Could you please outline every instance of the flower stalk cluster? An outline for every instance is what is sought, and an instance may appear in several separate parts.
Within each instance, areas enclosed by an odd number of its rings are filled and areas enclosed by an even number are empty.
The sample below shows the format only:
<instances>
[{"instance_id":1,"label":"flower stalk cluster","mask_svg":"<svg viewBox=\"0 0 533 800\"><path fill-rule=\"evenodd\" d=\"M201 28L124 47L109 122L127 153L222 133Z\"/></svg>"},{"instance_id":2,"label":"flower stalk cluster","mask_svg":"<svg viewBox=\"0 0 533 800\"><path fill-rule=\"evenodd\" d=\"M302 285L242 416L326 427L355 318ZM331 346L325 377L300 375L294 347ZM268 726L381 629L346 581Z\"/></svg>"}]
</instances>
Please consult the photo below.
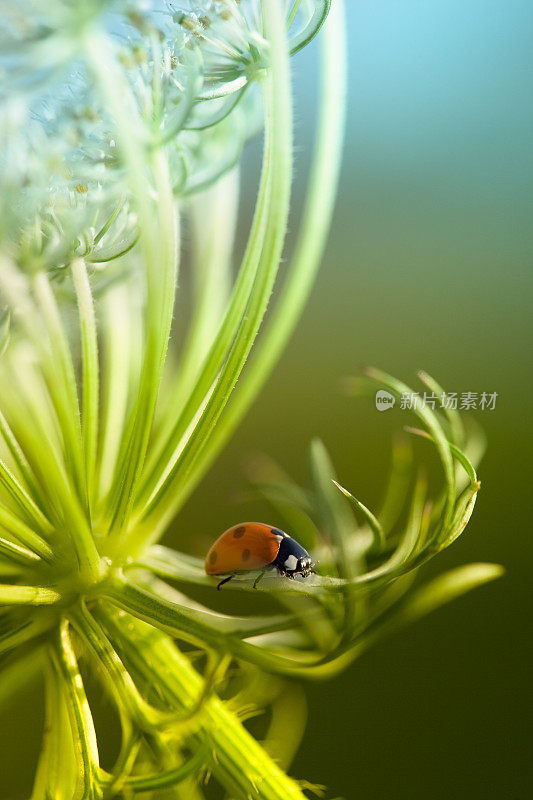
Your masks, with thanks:
<instances>
[{"instance_id":1,"label":"flower stalk cluster","mask_svg":"<svg viewBox=\"0 0 533 800\"><path fill-rule=\"evenodd\" d=\"M427 412L420 419L439 454L446 488L430 503L422 477L415 482L406 520L401 518L409 487L405 454L398 453L383 511L375 515L338 483L322 444L312 447L313 491L305 491L274 471L256 472L253 482L321 561L321 575L303 582L264 578L269 612L241 616L218 611L216 582L204 575L201 559L163 547L158 542L252 403L295 326L319 264L333 208L342 141L345 80L342 4L318 0L285 4L278 0L209 0L195 7L96 1L66 4L49 0L5 11L1 69L7 77L0 116L3 158L0 245L0 703L40 674L44 676L45 724L31 800L100 800L138 795L202 800L208 779L241 800L302 800L306 787L285 774L303 731L305 712L297 689L288 695L281 675L324 677L337 671L383 634L499 573L494 565L472 565L413 592L409 590L418 566L458 537L470 518L479 486L461 421ZM308 43L324 24L317 140L301 228L277 305L265 318L281 260L289 215L293 139L290 55ZM238 206L238 160L245 140L264 126L264 149L257 203L237 277L233 278L232 253ZM190 260L197 307L176 364L169 352L181 251L181 219L199 232ZM94 678L109 699L122 734L114 760L100 750L93 716ZM245 719L269 708L270 722L263 746L246 730ZM372 377L395 393L404 390L394 379L374 373ZM252 582L234 581L230 590L250 595ZM198 587L210 595L206 605L193 598ZM289 707L292 725L281 725Z\"/></svg>"}]
</instances>

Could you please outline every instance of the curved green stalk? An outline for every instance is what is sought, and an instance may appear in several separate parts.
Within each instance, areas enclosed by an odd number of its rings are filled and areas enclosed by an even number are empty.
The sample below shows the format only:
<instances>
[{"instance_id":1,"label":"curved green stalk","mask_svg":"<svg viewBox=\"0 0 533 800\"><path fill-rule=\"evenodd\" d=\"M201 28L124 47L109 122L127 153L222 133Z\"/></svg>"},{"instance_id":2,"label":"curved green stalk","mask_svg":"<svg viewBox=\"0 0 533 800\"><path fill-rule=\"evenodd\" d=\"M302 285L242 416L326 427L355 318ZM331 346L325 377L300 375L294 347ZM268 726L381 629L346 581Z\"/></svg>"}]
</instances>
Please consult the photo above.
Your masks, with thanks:
<instances>
[{"instance_id":1,"label":"curved green stalk","mask_svg":"<svg viewBox=\"0 0 533 800\"><path fill-rule=\"evenodd\" d=\"M324 24L330 11L332 0L321 0L314 4L315 8L308 22L303 30L290 40L290 51L291 55L297 53L307 45L318 33ZM296 0L287 21L289 28L300 6L300 0Z\"/></svg>"},{"instance_id":2,"label":"curved green stalk","mask_svg":"<svg viewBox=\"0 0 533 800\"><path fill-rule=\"evenodd\" d=\"M150 462L139 493L138 506L142 510L156 489L158 484L168 471L169 467L175 457L175 453L188 427L204 402L223 366L231 345L234 340L245 312L260 263L260 257L265 235L271 188L272 158L270 137L265 136L262 168L254 216L246 248L228 307L216 337L202 365L194 386L175 420L170 417L173 404L169 405L168 420L163 418L163 429L167 431L165 440L160 444L155 442L155 455Z\"/></svg>"},{"instance_id":3,"label":"curved green stalk","mask_svg":"<svg viewBox=\"0 0 533 800\"><path fill-rule=\"evenodd\" d=\"M20 399L5 392L4 403L8 410L15 437L39 484L42 496L46 501L48 522L34 501L8 472L0 466L0 478L16 502L29 525L36 525L39 532L55 528L54 535L64 541L68 539L70 548L75 551L81 583L98 580L101 573L101 564L86 514L87 495L82 450L81 432L75 375L71 352L57 303L47 276L42 270L33 277L33 286L38 299L50 350L43 339L43 329L28 291L30 285L24 285L6 264L3 280L7 293L16 303L24 330L41 358L41 368L46 381L44 389L49 395L54 407L55 417L50 424L56 423L62 434L63 457L55 447L46 421L41 419L38 395L30 390L21 399L37 407L28 420L27 411ZM21 369L20 381L28 378ZM27 389L32 388L31 377Z\"/></svg>"},{"instance_id":4,"label":"curved green stalk","mask_svg":"<svg viewBox=\"0 0 533 800\"><path fill-rule=\"evenodd\" d=\"M339 483L335 479L333 482L344 496L348 498L356 510L360 511L369 525L373 535L372 549L379 553L385 547L385 535L382 527L379 521L371 511L360 501Z\"/></svg>"},{"instance_id":5,"label":"curved green stalk","mask_svg":"<svg viewBox=\"0 0 533 800\"><path fill-rule=\"evenodd\" d=\"M30 800L68 800L75 795L78 770L75 753L70 732L70 722L58 675L52 663L49 650L46 650L44 662L45 720L42 745Z\"/></svg>"},{"instance_id":6,"label":"curved green stalk","mask_svg":"<svg viewBox=\"0 0 533 800\"><path fill-rule=\"evenodd\" d=\"M145 352L139 390L139 398L127 429L125 444L119 456L117 475L121 478L111 495L113 501L110 530L118 535L127 524L136 494L136 487L141 475L150 437L169 338L173 311L176 276L177 218L164 154L156 153L154 157L154 169L159 200L158 208L160 235L164 245L156 271L152 255L146 266L148 285L146 317L146 337Z\"/></svg>"},{"instance_id":7,"label":"curved green stalk","mask_svg":"<svg viewBox=\"0 0 533 800\"><path fill-rule=\"evenodd\" d=\"M44 539L34 531L38 530L45 535L51 535L52 527L48 521L3 464L0 461L0 482L15 501L22 517L27 520L28 524L4 506L0 505L0 524L23 544L46 560L53 560L53 551Z\"/></svg>"},{"instance_id":8,"label":"curved green stalk","mask_svg":"<svg viewBox=\"0 0 533 800\"><path fill-rule=\"evenodd\" d=\"M209 749L207 746L202 746L188 761L176 768L150 775L129 777L124 780L122 784L123 788L136 794L149 791L155 791L174 786L193 776L197 777L202 768L206 765Z\"/></svg>"},{"instance_id":9,"label":"curved green stalk","mask_svg":"<svg viewBox=\"0 0 533 800\"><path fill-rule=\"evenodd\" d=\"M126 581L115 580L103 587L102 595L130 614L172 636L200 647L207 645L228 653L237 658L255 664L268 671L291 675L303 674L310 676L316 668L328 663L336 658L337 646L325 655L318 655L305 651L293 650L291 655L285 655L281 652L272 652L261 646L245 640L244 636L254 636L254 630L239 630L238 626L227 632L208 624L198 616L184 615L182 606ZM351 645L347 644L340 649L350 649ZM260 628L258 634L264 633Z\"/></svg>"},{"instance_id":10,"label":"curved green stalk","mask_svg":"<svg viewBox=\"0 0 533 800\"><path fill-rule=\"evenodd\" d=\"M10 414L18 440L32 466L34 472L47 502L47 512L49 520L44 517L31 499L22 494L19 502L29 527L42 533L53 547L59 545L57 555L66 556L73 555L78 572L73 576L77 588L100 579L102 566L85 508L83 508L71 482L71 475L57 458L44 433L40 436L40 422L36 413L33 419L28 420L25 407L14 403L10 406ZM21 536L14 530L20 541L32 550L39 546L37 538L31 546L26 530L27 541L23 541L24 528L20 528ZM9 512L4 507L0 512L0 525L3 517ZM12 519L11 530L16 521ZM6 520L5 527L9 527Z\"/></svg>"},{"instance_id":11,"label":"curved green stalk","mask_svg":"<svg viewBox=\"0 0 533 800\"><path fill-rule=\"evenodd\" d=\"M216 757L211 764L213 772L236 798L244 800L305 800L304 794L295 781L286 775L247 731L238 719L220 699L213 697L206 700L203 715L203 728L198 735L200 741L207 739ZM188 660L178 649L167 635L148 626L133 617L128 617L130 636L125 637L122 626L118 622L118 612L100 607L98 611L110 635L141 682L150 685L156 679L169 704L184 708L192 707L203 690L202 679Z\"/></svg>"},{"instance_id":12,"label":"curved green stalk","mask_svg":"<svg viewBox=\"0 0 533 800\"><path fill-rule=\"evenodd\" d=\"M108 679L105 683L117 697L124 710L132 720L143 730L155 729L158 724L169 717L151 707L140 695L130 675L100 628L83 603L70 609L68 616L80 637L85 641L97 662L99 670L103 669Z\"/></svg>"},{"instance_id":13,"label":"curved green stalk","mask_svg":"<svg viewBox=\"0 0 533 800\"><path fill-rule=\"evenodd\" d=\"M100 800L101 792L96 778L99 760L96 736L92 716L75 656L69 636L69 624L67 620L62 620L53 646L50 650L50 656L55 669L68 711L72 733L73 742L78 762L78 788L80 800Z\"/></svg>"},{"instance_id":14,"label":"curved green stalk","mask_svg":"<svg viewBox=\"0 0 533 800\"><path fill-rule=\"evenodd\" d=\"M161 477L161 464L174 454L165 445L172 446L181 435L178 431L175 409L181 409L194 388L201 370L203 390L205 394L218 370L211 371L210 378L202 369L224 318L231 287L231 262L236 228L239 198L239 169L235 168L212 186L192 197L188 205L192 239L194 286L193 316L173 383L166 395L165 407L155 440L151 446L153 457L148 459L147 468L148 477L143 481L143 485ZM186 419L188 415L180 413L179 417ZM183 420L178 428L183 431ZM194 395L200 395L197 388Z\"/></svg>"},{"instance_id":15,"label":"curved green stalk","mask_svg":"<svg viewBox=\"0 0 533 800\"><path fill-rule=\"evenodd\" d=\"M143 256L146 288L145 338L142 370L138 396L123 435L112 487L107 501L110 531L117 537L127 524L148 446L170 333L177 273L178 221L165 152L159 149L149 157L144 142L131 133L136 121L140 131L142 127L130 89L115 61L113 43L105 37L94 35L87 38L86 45L92 68L100 86L101 92L116 122L122 159L127 168L141 232L140 243ZM158 199L156 209L151 199L152 187L146 163L150 166Z\"/></svg>"},{"instance_id":16,"label":"curved green stalk","mask_svg":"<svg viewBox=\"0 0 533 800\"><path fill-rule=\"evenodd\" d=\"M442 518L441 528L446 529L450 522L454 507L456 482L452 456L449 443L445 436L436 414L428 406L415 409L414 413L424 422L434 440L435 446L440 459L446 482L445 503ZM409 393L409 387L405 384L380 370L368 367L365 372L372 380L384 385L398 396L404 393Z\"/></svg>"},{"instance_id":17,"label":"curved green stalk","mask_svg":"<svg viewBox=\"0 0 533 800\"><path fill-rule=\"evenodd\" d=\"M201 479L252 404L275 364L294 329L311 290L322 255L333 212L341 159L345 116L346 64L344 16L342 0L335 1L324 30L322 82L319 109L319 121L308 196L296 247L278 303L251 361L239 383L239 388L215 429L210 432L209 447L204 449L192 472L186 475L181 485L174 489L170 500L149 517L152 528L156 525L160 535L168 521L179 509Z\"/></svg>"},{"instance_id":18,"label":"curved green stalk","mask_svg":"<svg viewBox=\"0 0 533 800\"><path fill-rule=\"evenodd\" d=\"M97 470L99 478L98 497L101 501L105 499L111 487L120 446L121 436L123 429L133 382L138 377L134 372L141 325L140 312L136 309L128 286L118 284L103 299L100 313L102 318L103 336L102 414L101 419Z\"/></svg>"},{"instance_id":19,"label":"curved green stalk","mask_svg":"<svg viewBox=\"0 0 533 800\"><path fill-rule=\"evenodd\" d=\"M272 163L272 174L269 186L268 213L259 267L244 316L224 367L200 417L176 462L150 501L145 512L148 528L152 527L152 511L156 520L168 516L189 474L202 454L211 448L211 436L245 363L259 329L268 304L279 266L287 224L289 208L292 152L292 115L287 53L283 19L276 2L272 0L270 13L266 14L266 25L270 36L272 67L266 82L266 106L267 126L266 137L270 140L269 157Z\"/></svg>"},{"instance_id":20,"label":"curved green stalk","mask_svg":"<svg viewBox=\"0 0 533 800\"><path fill-rule=\"evenodd\" d=\"M20 564L24 566L33 566L40 561L40 557L32 551L20 546L9 540L2 537L0 537L0 554L2 555L12 562Z\"/></svg>"},{"instance_id":21,"label":"curved green stalk","mask_svg":"<svg viewBox=\"0 0 533 800\"><path fill-rule=\"evenodd\" d=\"M37 497L41 503L43 498L40 498L40 491L37 483L25 456L19 444L9 426L3 414L0 411L0 435L4 440L13 459L25 491L33 497Z\"/></svg>"},{"instance_id":22,"label":"curved green stalk","mask_svg":"<svg viewBox=\"0 0 533 800\"><path fill-rule=\"evenodd\" d=\"M63 436L64 451L67 465L82 505L87 506L86 478L82 454L82 440L80 418L80 410L74 365L68 340L61 317L58 305L47 275L43 272L38 272L33 279L33 286L49 340L51 350L44 362L43 367L47 380L47 385L56 413L58 423ZM36 330L37 337L43 334Z\"/></svg>"},{"instance_id":23,"label":"curved green stalk","mask_svg":"<svg viewBox=\"0 0 533 800\"><path fill-rule=\"evenodd\" d=\"M82 349L82 367L83 371L82 382L83 393L82 416L82 430L88 502L90 508L93 496L96 465L96 452L98 436L99 412L99 376L98 347L95 314L91 290L85 264L82 259L74 259L71 268L78 304Z\"/></svg>"}]
</instances>

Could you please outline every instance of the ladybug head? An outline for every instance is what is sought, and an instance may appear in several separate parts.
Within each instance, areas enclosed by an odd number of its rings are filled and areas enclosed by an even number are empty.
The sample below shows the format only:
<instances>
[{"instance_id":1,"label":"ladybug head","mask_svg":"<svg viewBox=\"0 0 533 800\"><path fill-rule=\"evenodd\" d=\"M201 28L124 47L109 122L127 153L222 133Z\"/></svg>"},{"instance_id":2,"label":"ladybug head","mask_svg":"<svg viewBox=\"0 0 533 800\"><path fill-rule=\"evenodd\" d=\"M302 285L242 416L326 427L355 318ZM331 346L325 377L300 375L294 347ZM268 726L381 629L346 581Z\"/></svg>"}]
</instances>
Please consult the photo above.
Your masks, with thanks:
<instances>
[{"instance_id":1,"label":"ladybug head","mask_svg":"<svg viewBox=\"0 0 533 800\"><path fill-rule=\"evenodd\" d=\"M316 563L307 555L298 559L296 569L294 570L294 574L301 574L305 579L309 574L317 572L315 569Z\"/></svg>"},{"instance_id":2,"label":"ladybug head","mask_svg":"<svg viewBox=\"0 0 533 800\"><path fill-rule=\"evenodd\" d=\"M315 571L315 564L307 552L294 540L289 537L285 536L281 542L277 558L274 563L277 567L280 573L288 577L292 578L296 575L302 575L304 578Z\"/></svg>"}]
</instances>

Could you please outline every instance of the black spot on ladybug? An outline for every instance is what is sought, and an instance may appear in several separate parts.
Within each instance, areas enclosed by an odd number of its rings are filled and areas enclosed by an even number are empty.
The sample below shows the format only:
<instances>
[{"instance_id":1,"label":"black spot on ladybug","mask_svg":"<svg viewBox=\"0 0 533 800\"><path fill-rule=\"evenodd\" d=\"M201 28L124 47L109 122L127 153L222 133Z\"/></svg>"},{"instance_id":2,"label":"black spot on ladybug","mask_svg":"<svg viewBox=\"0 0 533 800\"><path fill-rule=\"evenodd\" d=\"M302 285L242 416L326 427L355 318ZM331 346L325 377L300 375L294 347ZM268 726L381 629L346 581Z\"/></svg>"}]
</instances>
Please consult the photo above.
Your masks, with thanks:
<instances>
[{"instance_id":1,"label":"black spot on ladybug","mask_svg":"<svg viewBox=\"0 0 533 800\"><path fill-rule=\"evenodd\" d=\"M217 560L217 553L216 551L212 551L209 557L209 561L211 565L214 565Z\"/></svg>"},{"instance_id":2,"label":"black spot on ladybug","mask_svg":"<svg viewBox=\"0 0 533 800\"><path fill-rule=\"evenodd\" d=\"M242 560L245 561L249 560L251 554L249 549L245 549L242 553Z\"/></svg>"},{"instance_id":3,"label":"black spot on ladybug","mask_svg":"<svg viewBox=\"0 0 533 800\"><path fill-rule=\"evenodd\" d=\"M242 537L244 534L246 530L246 526L240 526L235 529L235 530L233 534L233 537L237 539Z\"/></svg>"},{"instance_id":4,"label":"black spot on ladybug","mask_svg":"<svg viewBox=\"0 0 533 800\"><path fill-rule=\"evenodd\" d=\"M272 528L271 531L271 533L277 536L282 536L280 537L286 538L286 534L282 531L281 530L276 528Z\"/></svg>"}]
</instances>

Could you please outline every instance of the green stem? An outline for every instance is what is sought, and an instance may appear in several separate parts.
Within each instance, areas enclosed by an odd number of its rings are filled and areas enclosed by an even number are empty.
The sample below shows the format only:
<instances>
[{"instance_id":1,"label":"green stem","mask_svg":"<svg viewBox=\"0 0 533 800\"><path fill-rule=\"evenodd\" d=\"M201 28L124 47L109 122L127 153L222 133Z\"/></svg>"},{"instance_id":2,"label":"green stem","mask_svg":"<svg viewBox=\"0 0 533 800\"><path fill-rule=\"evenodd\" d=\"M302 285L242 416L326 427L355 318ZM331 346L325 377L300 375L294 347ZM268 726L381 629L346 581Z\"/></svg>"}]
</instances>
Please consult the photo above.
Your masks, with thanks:
<instances>
[{"instance_id":1,"label":"green stem","mask_svg":"<svg viewBox=\"0 0 533 800\"><path fill-rule=\"evenodd\" d=\"M85 264L82 259L75 259L71 266L74 285L76 292L78 304L82 350L83 384L82 426L83 444L88 501L91 506L94 487L99 416L99 372L97 335L95 314L91 290Z\"/></svg>"},{"instance_id":2,"label":"green stem","mask_svg":"<svg viewBox=\"0 0 533 800\"><path fill-rule=\"evenodd\" d=\"M267 137L271 140L270 155L272 166L267 222L259 269L242 322L218 381L197 424L173 467L151 500L145 513L150 525L170 517L191 472L195 470L197 463L211 447L211 437L216 424L230 396L247 359L267 308L279 266L288 220L292 166L292 107L287 47L283 14L276 0L270 0L265 21L271 46L271 68L266 83Z\"/></svg>"},{"instance_id":3,"label":"green stem","mask_svg":"<svg viewBox=\"0 0 533 800\"><path fill-rule=\"evenodd\" d=\"M18 439L25 447L24 451L43 490L49 498L50 508L54 513L59 530L68 529L69 539L74 546L79 566L79 572L82 582L92 582L100 578L101 565L86 514L87 502L85 471L82 455L81 430L75 373L70 348L57 303L48 278L44 272L38 272L33 279L33 286L38 300L51 349L48 353L42 342L42 330L35 318L34 308L29 298L22 296L16 286L11 290L14 298L21 297L20 313L26 331L40 355L47 389L54 404L57 423L62 433L66 466L60 459L49 442L44 428L44 441L38 439L39 424L38 413L33 425L28 424L28 420L21 419L20 409L11 409L18 420ZM21 501L28 511L35 507L35 503L25 496ZM36 398L28 397L29 402L34 402Z\"/></svg>"},{"instance_id":4,"label":"green stem","mask_svg":"<svg viewBox=\"0 0 533 800\"><path fill-rule=\"evenodd\" d=\"M446 483L444 508L441 519L441 530L446 530L450 523L455 502L456 479L452 455L449 443L440 424L438 417L428 406L416 408L414 412L426 425L433 439L443 470ZM374 368L366 368L365 373L373 380L384 385L398 396L412 392L408 386L402 382L383 372Z\"/></svg>"},{"instance_id":5,"label":"green stem","mask_svg":"<svg viewBox=\"0 0 533 800\"><path fill-rule=\"evenodd\" d=\"M193 196L189 202L189 216L193 239L194 310L194 314L180 360L175 382L168 394L160 432L154 447L156 455L160 455L161 449L171 438L172 432L176 426L176 409L183 408L186 393L191 393L222 322L231 287L231 263L239 200L239 169L234 169L208 189ZM209 382L203 381L205 394L217 372L214 372ZM157 480L161 474L156 471ZM150 467L154 467L153 458Z\"/></svg>"},{"instance_id":6,"label":"green stem","mask_svg":"<svg viewBox=\"0 0 533 800\"><path fill-rule=\"evenodd\" d=\"M198 736L210 742L214 755L212 769L215 776L226 789L238 800L305 800L304 795L297 783L285 774L246 730L236 716L216 697L206 699L202 718L204 727ZM129 616L126 618L127 634L124 625L117 612L101 609L103 621L110 634L125 651L124 656L141 681L147 685L153 685L155 680L170 704L187 709L194 705L203 690L202 678L166 635Z\"/></svg>"},{"instance_id":7,"label":"green stem","mask_svg":"<svg viewBox=\"0 0 533 800\"><path fill-rule=\"evenodd\" d=\"M379 553L385 548L385 534L379 521L371 511L360 501L339 483L335 479L333 482L344 496L347 497L357 511L360 511L366 520L373 534L373 540L371 548L374 552Z\"/></svg>"},{"instance_id":8,"label":"green stem","mask_svg":"<svg viewBox=\"0 0 533 800\"><path fill-rule=\"evenodd\" d=\"M37 497L40 503L42 501L39 488L35 478L20 446L9 426L3 414L0 411L0 433L6 444L16 466L24 487L33 497Z\"/></svg>"},{"instance_id":9,"label":"green stem","mask_svg":"<svg viewBox=\"0 0 533 800\"><path fill-rule=\"evenodd\" d=\"M74 551L77 573L76 580L84 584L90 584L100 579L102 566L86 513L70 480L70 476L62 462L58 460L45 436L39 437L39 419L28 420L24 414L24 408L17 408L12 404L10 415L14 421L18 439L32 465L33 470L46 497L50 518L53 522L53 529L47 520L42 521L42 515L29 496L23 493L19 500L22 512L29 525L45 535L52 545L61 544L58 552L63 556L67 556ZM13 526L9 527L9 519L2 523L2 516L9 512L4 508L0 508L0 524L11 530L23 544L44 557L42 550L38 550L38 538L31 544L31 532L27 531L28 526L20 529L20 534ZM0 480L3 472L0 467ZM17 484L13 488L20 489Z\"/></svg>"},{"instance_id":10,"label":"green stem","mask_svg":"<svg viewBox=\"0 0 533 800\"><path fill-rule=\"evenodd\" d=\"M0 537L0 553L6 557L10 561L26 566L35 566L40 560L39 556L33 552L4 538Z\"/></svg>"},{"instance_id":11,"label":"green stem","mask_svg":"<svg viewBox=\"0 0 533 800\"><path fill-rule=\"evenodd\" d=\"M82 476L84 464L81 455L81 433L75 376L69 347L55 298L46 275L42 273L33 276L33 285L40 301L42 317L32 299L30 281L20 274L10 262L3 261L0 273L3 288L10 303L16 310L26 337L33 346L38 357L35 365L27 362L17 363L15 350L9 366L12 378L2 397L3 405L15 438L39 485L36 497L38 502L45 501L45 510L48 517L60 525L58 510L63 502L83 504L85 492ZM0 480L17 503L29 524L35 524L42 530L43 515L32 497L0 466ZM70 472L65 472L65 461Z\"/></svg>"},{"instance_id":12,"label":"green stem","mask_svg":"<svg viewBox=\"0 0 533 800\"><path fill-rule=\"evenodd\" d=\"M223 366L232 343L239 329L239 325L244 315L257 274L265 233L268 211L272 168L271 163L271 143L268 136L265 137L262 169L255 212L246 248L228 308L216 337L206 357L194 386L175 420L171 423L164 420L162 425L167 434L161 445L155 449L156 456L151 461L139 495L139 505L141 509L147 504L162 478L168 473L169 463L173 463L176 451L188 427L204 402Z\"/></svg>"},{"instance_id":13,"label":"green stem","mask_svg":"<svg viewBox=\"0 0 533 800\"><path fill-rule=\"evenodd\" d=\"M318 127L308 192L301 228L288 271L288 278L282 288L279 302L242 381L237 394L211 444L214 457L228 440L244 415L254 401L292 334L309 296L320 265L332 219L340 170L345 124L346 65L346 34L343 0L335 0L324 29Z\"/></svg>"},{"instance_id":14,"label":"green stem","mask_svg":"<svg viewBox=\"0 0 533 800\"><path fill-rule=\"evenodd\" d=\"M60 626L52 653L52 659L67 706L73 735L73 742L78 758L80 800L96 800L102 795L96 778L98 767L98 752L96 736L92 716L83 685L69 635L69 623L64 619Z\"/></svg>"},{"instance_id":15,"label":"green stem","mask_svg":"<svg viewBox=\"0 0 533 800\"><path fill-rule=\"evenodd\" d=\"M326 23L322 58L323 66L318 129L309 189L302 225L286 281L274 313L260 341L253 358L239 384L239 389L218 425L210 432L209 447L204 449L201 457L178 489L174 486L171 500L150 519L151 528L160 534L170 519L181 507L229 439L257 396L291 336L310 293L322 256L333 212L341 161L345 115L346 69L345 26L342 0L336 0Z\"/></svg>"},{"instance_id":16,"label":"green stem","mask_svg":"<svg viewBox=\"0 0 533 800\"><path fill-rule=\"evenodd\" d=\"M127 524L136 494L137 484L140 478L149 441L170 333L175 291L176 272L177 220L166 161L163 153L157 152L154 157L154 168L158 197L158 226L161 240L160 259L156 270L151 258L146 264L146 271L148 287L146 314L146 340L143 366L139 389L139 398L132 416L132 426L128 426L129 432L116 473L120 478L117 488L115 507L112 511L110 531L120 532Z\"/></svg>"},{"instance_id":17,"label":"green stem","mask_svg":"<svg viewBox=\"0 0 533 800\"><path fill-rule=\"evenodd\" d=\"M161 149L149 154L143 135L148 132L139 114L128 83L117 65L114 44L108 37L92 35L86 40L86 49L103 97L116 123L121 158L127 170L141 231L140 244L143 257L146 288L145 339L142 370L137 400L122 437L122 442L115 471L115 478L109 496L110 533L118 537L127 524L136 493L137 485L142 470L150 436L171 327L177 270L178 222L166 155ZM156 208L151 200L154 188L158 200Z\"/></svg>"},{"instance_id":18,"label":"green stem","mask_svg":"<svg viewBox=\"0 0 533 800\"><path fill-rule=\"evenodd\" d=\"M61 595L57 592L51 589L44 587L16 585L0 585L0 605L11 605L15 604L32 605L48 605L56 603L61 600Z\"/></svg>"},{"instance_id":19,"label":"green stem","mask_svg":"<svg viewBox=\"0 0 533 800\"><path fill-rule=\"evenodd\" d=\"M60 681L52 663L50 651L48 648L44 662L45 718L40 754L32 791L31 800L50 800L53 796L63 800L75 794L77 773L74 750L70 742L67 743L65 734L70 737L70 724L67 710L60 689Z\"/></svg>"},{"instance_id":20,"label":"green stem","mask_svg":"<svg viewBox=\"0 0 533 800\"><path fill-rule=\"evenodd\" d=\"M175 637L200 647L209 646L222 653L229 653L236 658L253 663L268 671L290 674L310 673L314 667L331 658L331 654L327 653L323 656L312 651L285 649L290 655L284 657L281 651L270 651L264 646L248 641L244 638L284 629L285 624L259 625L258 629L254 631L254 617L248 619L248 626L237 617L237 623L234 627L209 624L202 615L189 613L190 610L180 604L169 600L119 578L115 578L102 586L102 595L116 605L143 621Z\"/></svg>"},{"instance_id":21,"label":"green stem","mask_svg":"<svg viewBox=\"0 0 533 800\"><path fill-rule=\"evenodd\" d=\"M120 446L121 436L128 406L128 401L131 385L139 378L134 369L140 347L139 343L141 322L140 312L137 308L128 285L118 285L105 295L101 308L103 349L102 411L97 472L99 477L98 496L100 500L105 498L111 487Z\"/></svg>"},{"instance_id":22,"label":"green stem","mask_svg":"<svg viewBox=\"0 0 533 800\"><path fill-rule=\"evenodd\" d=\"M398 436L393 440L391 465L385 493L378 516L383 530L386 536L391 532L399 517L406 500L412 476L413 460L413 453L410 441L403 436Z\"/></svg>"},{"instance_id":23,"label":"green stem","mask_svg":"<svg viewBox=\"0 0 533 800\"><path fill-rule=\"evenodd\" d=\"M35 532L35 528L47 535L52 534L52 527L40 510L33 502L29 495L25 492L2 462L0 462L0 483L8 492L10 496L15 502L21 514L29 524L25 524L19 517L10 511L4 506L0 504L0 524L9 531L23 544L46 560L53 560L53 552L49 545Z\"/></svg>"},{"instance_id":24,"label":"green stem","mask_svg":"<svg viewBox=\"0 0 533 800\"><path fill-rule=\"evenodd\" d=\"M208 751L207 746L199 750L191 759L178 767L154 775L138 776L127 778L121 786L135 793L147 792L174 786L190 777L197 776L203 765L205 764Z\"/></svg>"},{"instance_id":25,"label":"green stem","mask_svg":"<svg viewBox=\"0 0 533 800\"><path fill-rule=\"evenodd\" d=\"M143 730L153 728L165 715L150 706L140 695L128 672L101 629L84 605L73 606L69 611L68 616L77 632L88 646L97 662L99 671L103 668L109 679L106 683L117 698L123 709L128 715Z\"/></svg>"},{"instance_id":26,"label":"green stem","mask_svg":"<svg viewBox=\"0 0 533 800\"><path fill-rule=\"evenodd\" d=\"M47 380L47 386L55 408L58 423L62 433L65 458L81 503L86 506L87 500L85 473L82 454L82 441L79 404L75 373L69 342L64 329L56 299L47 276L44 272L36 273L33 283L35 292L50 342L51 351L43 364L43 370Z\"/></svg>"}]
</instances>

